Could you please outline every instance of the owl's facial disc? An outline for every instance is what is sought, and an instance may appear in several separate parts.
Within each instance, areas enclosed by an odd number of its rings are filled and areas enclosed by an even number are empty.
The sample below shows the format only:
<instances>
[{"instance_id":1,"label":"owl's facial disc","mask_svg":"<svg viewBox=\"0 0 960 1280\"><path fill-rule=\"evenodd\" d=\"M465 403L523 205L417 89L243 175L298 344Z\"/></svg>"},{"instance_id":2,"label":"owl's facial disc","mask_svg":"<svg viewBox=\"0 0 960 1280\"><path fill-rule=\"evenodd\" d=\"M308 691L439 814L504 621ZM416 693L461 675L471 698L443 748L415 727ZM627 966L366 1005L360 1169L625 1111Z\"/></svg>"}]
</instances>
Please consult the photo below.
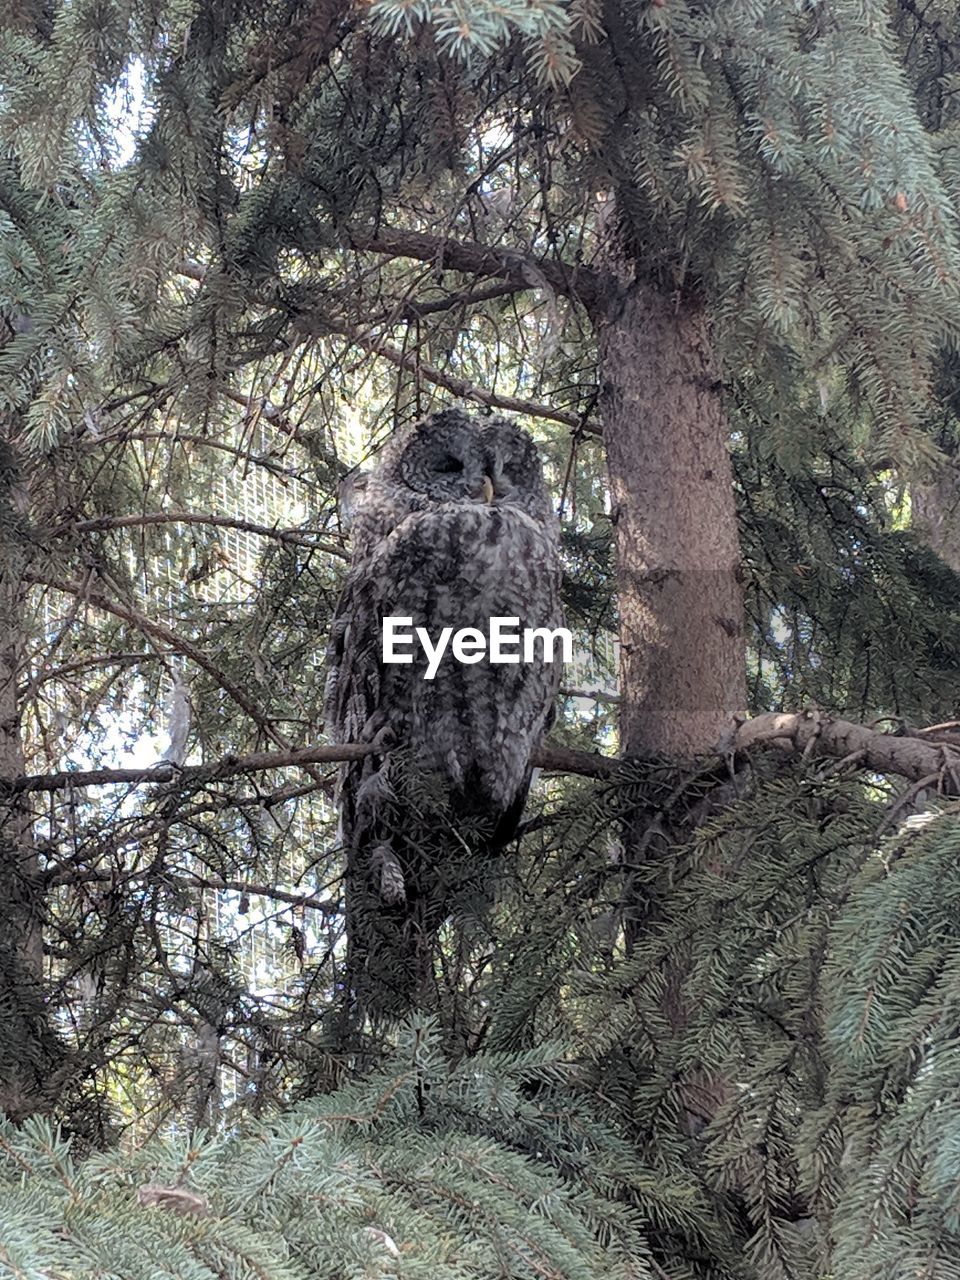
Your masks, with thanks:
<instances>
[{"instance_id":1,"label":"owl's facial disc","mask_svg":"<svg viewBox=\"0 0 960 1280\"><path fill-rule=\"evenodd\" d=\"M411 488L438 502L486 500L486 491L491 485L478 433L468 425L451 426L448 422L424 425L412 439L402 455L400 467L403 478Z\"/></svg>"},{"instance_id":2,"label":"owl's facial disc","mask_svg":"<svg viewBox=\"0 0 960 1280\"><path fill-rule=\"evenodd\" d=\"M507 419L470 417L458 410L447 410L421 421L407 438L395 466L401 480L419 498L417 506L455 502L494 506L513 505L538 519L549 518L552 510L537 451L529 435Z\"/></svg>"}]
</instances>

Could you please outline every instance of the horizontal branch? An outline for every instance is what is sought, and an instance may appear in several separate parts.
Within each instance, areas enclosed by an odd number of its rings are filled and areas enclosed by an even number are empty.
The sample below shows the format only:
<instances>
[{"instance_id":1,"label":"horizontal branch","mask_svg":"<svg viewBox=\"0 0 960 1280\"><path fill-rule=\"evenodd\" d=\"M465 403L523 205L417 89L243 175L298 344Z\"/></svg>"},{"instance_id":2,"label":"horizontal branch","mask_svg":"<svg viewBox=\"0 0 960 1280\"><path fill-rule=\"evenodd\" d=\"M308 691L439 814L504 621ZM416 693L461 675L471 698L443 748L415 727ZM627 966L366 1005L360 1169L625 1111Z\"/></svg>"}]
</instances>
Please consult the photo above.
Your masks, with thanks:
<instances>
[{"instance_id":1,"label":"horizontal branch","mask_svg":"<svg viewBox=\"0 0 960 1280\"><path fill-rule=\"evenodd\" d=\"M318 542L302 530L285 529L264 525L238 518L194 511L175 511L171 510L118 516L102 516L73 522L63 528L72 532L80 533L177 523L223 527L266 537L348 559L347 553L343 548L332 543Z\"/></svg>"},{"instance_id":2,"label":"horizontal branch","mask_svg":"<svg viewBox=\"0 0 960 1280\"><path fill-rule=\"evenodd\" d=\"M79 789L95 786L183 783L197 785L270 770L357 761L384 749L371 744L341 744L249 754L245 756L228 755L211 764L191 766L179 766L163 761L147 768L69 770L37 775L25 775L12 780L0 779L0 796ZM615 759L546 743L535 755L535 765L549 772L574 773L597 777L612 776L618 764Z\"/></svg>"},{"instance_id":3,"label":"horizontal branch","mask_svg":"<svg viewBox=\"0 0 960 1280\"><path fill-rule=\"evenodd\" d=\"M383 226L372 231L352 225L347 232L349 246L357 250L434 263L440 268L454 270L468 275L501 278L512 283L533 288L541 281L556 292L580 301L588 307L601 296L604 282L600 273L583 265L568 264L553 258L536 257L517 250Z\"/></svg>"},{"instance_id":4,"label":"horizontal branch","mask_svg":"<svg viewBox=\"0 0 960 1280\"><path fill-rule=\"evenodd\" d=\"M606 703L613 705L621 703L620 695L599 689L590 690L565 686L561 686L558 692L563 697Z\"/></svg>"},{"instance_id":5,"label":"horizontal branch","mask_svg":"<svg viewBox=\"0 0 960 1280\"><path fill-rule=\"evenodd\" d=\"M609 778L615 775L620 766L618 758L552 744L547 741L534 754L533 765L549 773L566 773L597 778Z\"/></svg>"},{"instance_id":6,"label":"horizontal branch","mask_svg":"<svg viewBox=\"0 0 960 1280\"><path fill-rule=\"evenodd\" d=\"M933 780L943 794L960 795L960 742L927 742L923 737L894 735L851 722L807 712L803 713L766 713L741 723L724 749L740 754L767 747L790 752L822 755L856 762L859 767L878 774L899 776L914 782ZM264 771L357 761L383 750L382 746L367 744L340 744L227 756L209 764L180 767L164 761L148 768L75 770L0 779L0 796L110 785L166 784L173 782L201 784ZM622 763L619 759L546 742L535 752L533 763L544 771L602 778L615 777Z\"/></svg>"},{"instance_id":7,"label":"horizontal branch","mask_svg":"<svg viewBox=\"0 0 960 1280\"><path fill-rule=\"evenodd\" d=\"M849 759L868 771L885 775L891 774L916 782L927 780L944 794L960 796L960 739L955 743L926 741L921 737L893 735L862 725L816 712L766 713L740 723L733 736L732 749L739 754L764 745L786 751L829 756L841 760Z\"/></svg>"},{"instance_id":8,"label":"horizontal branch","mask_svg":"<svg viewBox=\"0 0 960 1280\"><path fill-rule=\"evenodd\" d=\"M510 297L530 286L525 283L507 282L449 295L443 298L424 301L408 300L399 312L398 319L405 321L411 321L431 315L445 312L461 307L465 308L476 305L482 302L496 300L502 297Z\"/></svg>"}]
</instances>

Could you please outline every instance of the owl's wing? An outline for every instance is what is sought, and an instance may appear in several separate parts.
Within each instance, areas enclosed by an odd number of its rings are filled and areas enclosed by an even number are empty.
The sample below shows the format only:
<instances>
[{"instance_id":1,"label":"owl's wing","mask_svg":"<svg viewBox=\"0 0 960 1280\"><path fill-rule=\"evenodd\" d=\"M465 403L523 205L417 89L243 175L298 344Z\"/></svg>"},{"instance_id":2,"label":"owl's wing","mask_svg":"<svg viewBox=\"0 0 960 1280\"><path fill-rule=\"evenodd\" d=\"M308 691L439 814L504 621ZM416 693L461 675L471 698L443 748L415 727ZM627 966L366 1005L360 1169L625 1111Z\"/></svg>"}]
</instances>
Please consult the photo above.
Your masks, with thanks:
<instances>
[{"instance_id":1,"label":"owl's wing","mask_svg":"<svg viewBox=\"0 0 960 1280\"><path fill-rule=\"evenodd\" d=\"M382 727L383 719L379 709L381 695L380 628L379 600L371 584L368 569L354 569L348 577L335 610L326 654L327 676L325 695L327 733L334 742L371 742Z\"/></svg>"}]
</instances>

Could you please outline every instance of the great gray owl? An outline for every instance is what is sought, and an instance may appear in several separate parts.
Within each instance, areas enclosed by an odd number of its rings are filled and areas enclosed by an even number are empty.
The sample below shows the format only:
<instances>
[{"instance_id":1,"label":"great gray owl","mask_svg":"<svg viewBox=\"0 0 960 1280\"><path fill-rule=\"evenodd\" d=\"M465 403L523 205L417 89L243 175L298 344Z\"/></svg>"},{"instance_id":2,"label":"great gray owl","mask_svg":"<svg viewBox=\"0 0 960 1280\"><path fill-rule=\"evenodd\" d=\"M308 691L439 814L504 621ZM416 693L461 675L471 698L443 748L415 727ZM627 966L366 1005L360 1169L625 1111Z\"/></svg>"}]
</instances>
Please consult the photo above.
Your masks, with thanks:
<instances>
[{"instance_id":1,"label":"great gray owl","mask_svg":"<svg viewBox=\"0 0 960 1280\"><path fill-rule=\"evenodd\" d=\"M465 665L448 647L432 680L423 648L412 645L412 664L386 664L383 659L382 619L407 617L435 638L443 627L475 627L486 636L491 617L518 618L520 629L561 626L558 526L535 446L526 432L502 417L482 418L447 409L396 435L350 499L351 567L334 619L328 656L327 730L334 742L377 743L378 752L342 768L339 790L341 838L346 857L346 908L351 982L355 999L364 1010L395 1012L427 997L433 940L452 903L477 888L477 869L515 833L530 784L533 753L550 723L561 672L559 657L547 663L539 646L532 662L493 664L485 658Z\"/></svg>"}]
</instances>

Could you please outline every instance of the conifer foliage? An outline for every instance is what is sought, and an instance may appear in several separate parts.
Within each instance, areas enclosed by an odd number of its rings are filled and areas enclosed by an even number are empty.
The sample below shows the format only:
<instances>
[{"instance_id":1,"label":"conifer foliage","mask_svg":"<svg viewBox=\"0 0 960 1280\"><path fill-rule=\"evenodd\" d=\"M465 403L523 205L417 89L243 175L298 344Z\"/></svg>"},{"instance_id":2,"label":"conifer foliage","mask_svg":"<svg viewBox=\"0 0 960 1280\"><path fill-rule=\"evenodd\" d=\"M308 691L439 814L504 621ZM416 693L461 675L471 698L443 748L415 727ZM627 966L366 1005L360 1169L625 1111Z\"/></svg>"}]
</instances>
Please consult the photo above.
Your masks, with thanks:
<instances>
[{"instance_id":1,"label":"conifer foliage","mask_svg":"<svg viewBox=\"0 0 960 1280\"><path fill-rule=\"evenodd\" d=\"M19 0L0 15L0 1109L0 1276L360 1277L875 1280L960 1276L956 1081L960 648L960 547L951 543L960 267L956 97L960 33L953 5L905 0L641 0L469 3L319 0ZM396 1026L359 1022L349 1007L331 751L323 739L321 653L349 548L336 516L338 483L399 425L452 400L515 414L535 431L562 517L567 616L581 643L521 836L441 929L428 1005ZM614 692L608 651L618 630L624 659Z\"/></svg>"}]
</instances>

